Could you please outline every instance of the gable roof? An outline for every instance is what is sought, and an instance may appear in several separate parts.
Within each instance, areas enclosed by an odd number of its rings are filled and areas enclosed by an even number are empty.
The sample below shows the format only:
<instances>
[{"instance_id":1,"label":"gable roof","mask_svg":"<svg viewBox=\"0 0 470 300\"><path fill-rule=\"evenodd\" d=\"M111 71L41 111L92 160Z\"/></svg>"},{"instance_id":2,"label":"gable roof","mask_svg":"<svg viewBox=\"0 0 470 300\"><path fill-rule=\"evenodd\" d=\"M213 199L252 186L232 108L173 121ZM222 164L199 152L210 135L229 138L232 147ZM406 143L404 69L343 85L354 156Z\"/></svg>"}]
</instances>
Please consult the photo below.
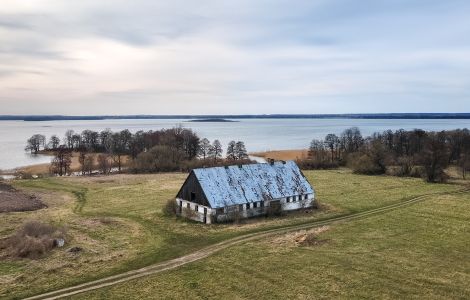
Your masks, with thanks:
<instances>
[{"instance_id":1,"label":"gable roof","mask_svg":"<svg viewBox=\"0 0 470 300\"><path fill-rule=\"evenodd\" d=\"M296 195L314 193L313 189L294 161L288 161L286 162L275 162L274 164L262 163L239 166L219 167L195 169L193 171L201 186L212 208L217 208L251 202L255 202L281 198Z\"/></svg>"}]
</instances>

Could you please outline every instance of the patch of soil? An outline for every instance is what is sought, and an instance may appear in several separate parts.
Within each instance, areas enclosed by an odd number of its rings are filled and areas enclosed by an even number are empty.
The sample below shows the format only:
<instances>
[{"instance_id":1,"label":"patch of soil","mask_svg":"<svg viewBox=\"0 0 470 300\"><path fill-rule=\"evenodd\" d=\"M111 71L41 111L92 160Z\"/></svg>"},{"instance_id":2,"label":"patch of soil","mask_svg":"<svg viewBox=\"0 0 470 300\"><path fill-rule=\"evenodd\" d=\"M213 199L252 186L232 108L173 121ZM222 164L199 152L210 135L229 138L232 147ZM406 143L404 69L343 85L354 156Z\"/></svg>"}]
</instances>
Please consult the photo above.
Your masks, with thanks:
<instances>
[{"instance_id":1,"label":"patch of soil","mask_svg":"<svg viewBox=\"0 0 470 300\"><path fill-rule=\"evenodd\" d=\"M311 246L319 246L329 241L327 240L318 239L318 235L325 231L329 230L329 225L320 227L308 230L303 230L295 232L288 233L278 237L271 241L271 243L277 246L284 247L290 247Z\"/></svg>"},{"instance_id":2,"label":"patch of soil","mask_svg":"<svg viewBox=\"0 0 470 300\"><path fill-rule=\"evenodd\" d=\"M32 211L47 207L39 198L33 195L29 195L19 191L14 188L10 185L0 182L0 213L7 212L11 212Z\"/></svg>"}]
</instances>

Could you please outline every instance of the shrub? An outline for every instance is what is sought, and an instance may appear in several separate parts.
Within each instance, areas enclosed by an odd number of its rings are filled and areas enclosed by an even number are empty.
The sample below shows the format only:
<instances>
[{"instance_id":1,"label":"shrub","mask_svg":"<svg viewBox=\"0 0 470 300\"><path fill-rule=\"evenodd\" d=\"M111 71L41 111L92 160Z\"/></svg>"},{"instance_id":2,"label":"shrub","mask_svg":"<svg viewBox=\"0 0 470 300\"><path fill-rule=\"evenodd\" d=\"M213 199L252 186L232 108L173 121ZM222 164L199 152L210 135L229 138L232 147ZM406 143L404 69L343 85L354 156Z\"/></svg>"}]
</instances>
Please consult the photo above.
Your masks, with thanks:
<instances>
[{"instance_id":1,"label":"shrub","mask_svg":"<svg viewBox=\"0 0 470 300\"><path fill-rule=\"evenodd\" d=\"M165 204L165 205L162 209L163 214L167 216L174 216L177 214L178 210L178 205L175 200L176 199L169 199Z\"/></svg>"},{"instance_id":2,"label":"shrub","mask_svg":"<svg viewBox=\"0 0 470 300\"><path fill-rule=\"evenodd\" d=\"M59 238L65 239L65 230L61 228L57 228L53 226L36 221L31 221L26 223L13 235L3 240L0 245L0 249L6 249L10 256L24 258L38 259L56 246L55 240Z\"/></svg>"},{"instance_id":3,"label":"shrub","mask_svg":"<svg viewBox=\"0 0 470 300\"><path fill-rule=\"evenodd\" d=\"M409 176L412 177L418 178L422 178L424 175L424 168L421 166L415 166L411 168Z\"/></svg>"},{"instance_id":4,"label":"shrub","mask_svg":"<svg viewBox=\"0 0 470 300\"><path fill-rule=\"evenodd\" d=\"M192 219L196 219L198 215L197 212L192 209L188 208L183 208L182 211L182 215L186 217L187 218Z\"/></svg>"},{"instance_id":5,"label":"shrub","mask_svg":"<svg viewBox=\"0 0 470 300\"><path fill-rule=\"evenodd\" d=\"M300 169L304 170L331 169L337 169L339 166L339 162L337 161L332 162L328 160L324 160L308 159L304 159L300 160L297 160L296 162Z\"/></svg>"},{"instance_id":6,"label":"shrub","mask_svg":"<svg viewBox=\"0 0 470 300\"><path fill-rule=\"evenodd\" d=\"M282 210L282 206L280 205L268 205L270 206L266 207L266 217L277 217L282 216L286 213Z\"/></svg>"}]
</instances>

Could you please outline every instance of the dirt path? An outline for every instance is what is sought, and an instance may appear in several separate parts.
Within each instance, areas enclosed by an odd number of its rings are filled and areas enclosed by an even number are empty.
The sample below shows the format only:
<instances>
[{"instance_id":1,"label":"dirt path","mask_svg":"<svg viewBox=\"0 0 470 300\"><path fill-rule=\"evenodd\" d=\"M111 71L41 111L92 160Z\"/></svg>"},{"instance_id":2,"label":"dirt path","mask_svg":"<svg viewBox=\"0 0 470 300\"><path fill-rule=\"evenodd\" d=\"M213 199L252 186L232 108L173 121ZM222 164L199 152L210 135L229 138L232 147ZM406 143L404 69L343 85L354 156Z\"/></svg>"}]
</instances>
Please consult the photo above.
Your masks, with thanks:
<instances>
[{"instance_id":1,"label":"dirt path","mask_svg":"<svg viewBox=\"0 0 470 300\"><path fill-rule=\"evenodd\" d=\"M74 286L26 298L30 300L35 299L57 299L82 293L114 285L131 280L142 277L155 274L203 259L217 252L232 246L246 242L288 232L314 228L335 223L351 221L368 217L391 211L400 208L423 201L430 197L438 195L445 195L466 193L470 191L470 186L463 189L453 192L424 195L420 196L401 202L374 209L352 214L336 217L320 221L315 221L308 223L267 230L260 232L248 234L231 239L209 246L190 254L174 259L116 275L97 280Z\"/></svg>"}]
</instances>

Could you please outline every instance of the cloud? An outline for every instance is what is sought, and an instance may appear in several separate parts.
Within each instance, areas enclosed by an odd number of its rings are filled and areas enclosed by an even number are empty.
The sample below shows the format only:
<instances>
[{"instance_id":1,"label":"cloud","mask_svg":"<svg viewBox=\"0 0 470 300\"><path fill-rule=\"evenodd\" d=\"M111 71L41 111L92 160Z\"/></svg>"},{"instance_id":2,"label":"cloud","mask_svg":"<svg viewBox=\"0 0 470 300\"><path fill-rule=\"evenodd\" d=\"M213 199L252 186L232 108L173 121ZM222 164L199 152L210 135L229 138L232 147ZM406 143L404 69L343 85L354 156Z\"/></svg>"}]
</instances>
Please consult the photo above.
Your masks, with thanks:
<instances>
[{"instance_id":1,"label":"cloud","mask_svg":"<svg viewBox=\"0 0 470 300\"><path fill-rule=\"evenodd\" d=\"M470 7L465 1L348 1L344 0L288 1L249 0L229 1L153 1L147 0L125 1L88 0L76 1L42 0L20 1L4 0L0 14L0 114L56 113L67 114L141 114L265 113L302 113L452 111L469 110L470 59L469 22L467 17Z\"/></svg>"}]
</instances>

